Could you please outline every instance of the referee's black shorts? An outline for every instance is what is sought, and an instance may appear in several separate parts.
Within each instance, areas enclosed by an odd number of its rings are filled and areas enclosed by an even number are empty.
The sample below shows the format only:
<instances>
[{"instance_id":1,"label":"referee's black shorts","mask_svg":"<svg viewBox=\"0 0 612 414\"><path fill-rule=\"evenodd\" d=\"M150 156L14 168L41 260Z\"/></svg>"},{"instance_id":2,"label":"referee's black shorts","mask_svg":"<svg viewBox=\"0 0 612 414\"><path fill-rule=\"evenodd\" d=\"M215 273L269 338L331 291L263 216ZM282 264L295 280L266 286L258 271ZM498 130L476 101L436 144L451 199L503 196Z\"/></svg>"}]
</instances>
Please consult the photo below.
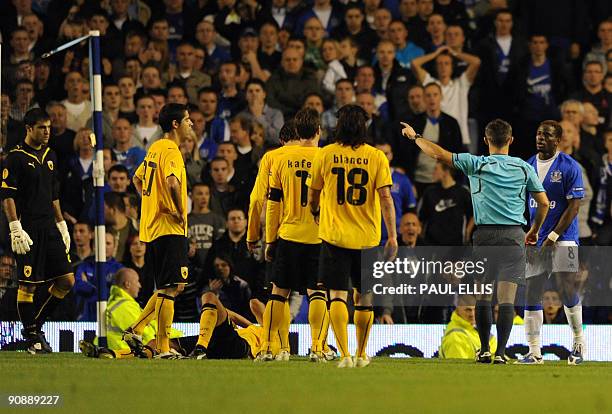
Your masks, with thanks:
<instances>
[{"instance_id":1,"label":"referee's black shorts","mask_svg":"<svg viewBox=\"0 0 612 414\"><path fill-rule=\"evenodd\" d=\"M473 235L473 240L475 259L485 261L485 274L477 281L481 282L508 281L522 286L525 282L526 254L525 243L525 233L521 226L499 225L477 226L477 228Z\"/></svg>"},{"instance_id":2,"label":"referee's black shorts","mask_svg":"<svg viewBox=\"0 0 612 414\"><path fill-rule=\"evenodd\" d=\"M319 265L319 253L321 244L306 244L285 240L279 238L277 244L274 263L272 282L278 287L282 289L290 289L305 294L307 289L317 290L319 279L318 275Z\"/></svg>"},{"instance_id":3,"label":"referee's black shorts","mask_svg":"<svg viewBox=\"0 0 612 414\"><path fill-rule=\"evenodd\" d=\"M322 282L326 289L335 290L349 290L351 286L361 293L361 262L362 250L342 248L323 241L321 247L319 265L319 272Z\"/></svg>"},{"instance_id":4,"label":"referee's black shorts","mask_svg":"<svg viewBox=\"0 0 612 414\"><path fill-rule=\"evenodd\" d=\"M146 242L145 263L145 277L152 278L155 282L156 289L160 289L188 283L188 240L185 236L177 235L166 235L161 236L150 242Z\"/></svg>"},{"instance_id":5,"label":"referee's black shorts","mask_svg":"<svg viewBox=\"0 0 612 414\"><path fill-rule=\"evenodd\" d=\"M29 226L23 229L28 233L33 242L29 252L24 255L16 255L17 270L19 283L28 284L38 284L43 283L73 272L70 262L70 256L67 252L60 233L56 225L39 227Z\"/></svg>"}]
</instances>

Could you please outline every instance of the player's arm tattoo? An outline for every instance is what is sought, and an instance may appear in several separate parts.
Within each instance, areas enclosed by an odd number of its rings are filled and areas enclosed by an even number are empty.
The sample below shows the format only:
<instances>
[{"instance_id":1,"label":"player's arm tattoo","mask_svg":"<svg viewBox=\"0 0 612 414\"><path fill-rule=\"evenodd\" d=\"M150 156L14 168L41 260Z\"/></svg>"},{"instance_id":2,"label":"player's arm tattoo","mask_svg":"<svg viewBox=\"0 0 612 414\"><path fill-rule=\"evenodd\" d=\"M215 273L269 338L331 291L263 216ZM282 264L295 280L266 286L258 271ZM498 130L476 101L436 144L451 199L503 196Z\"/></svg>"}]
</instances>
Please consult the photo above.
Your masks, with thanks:
<instances>
[{"instance_id":1,"label":"player's arm tattoo","mask_svg":"<svg viewBox=\"0 0 612 414\"><path fill-rule=\"evenodd\" d=\"M389 240L390 239L397 239L396 228L396 216L395 209L389 186L384 186L386 187L379 188L378 191L380 197L380 201L383 219L385 224Z\"/></svg>"},{"instance_id":2,"label":"player's arm tattoo","mask_svg":"<svg viewBox=\"0 0 612 414\"><path fill-rule=\"evenodd\" d=\"M13 198L8 198L3 201L3 205L5 213L9 223L18 220L18 216L17 214L15 202Z\"/></svg>"},{"instance_id":3,"label":"player's arm tattoo","mask_svg":"<svg viewBox=\"0 0 612 414\"><path fill-rule=\"evenodd\" d=\"M53 200L53 206L55 218L56 222L58 223L65 220L62 213L60 204L59 200Z\"/></svg>"},{"instance_id":4,"label":"player's arm tattoo","mask_svg":"<svg viewBox=\"0 0 612 414\"><path fill-rule=\"evenodd\" d=\"M568 202L568 206L563 213L554 229L554 232L560 235L563 234L578 214L580 205L580 199L569 199Z\"/></svg>"}]
</instances>

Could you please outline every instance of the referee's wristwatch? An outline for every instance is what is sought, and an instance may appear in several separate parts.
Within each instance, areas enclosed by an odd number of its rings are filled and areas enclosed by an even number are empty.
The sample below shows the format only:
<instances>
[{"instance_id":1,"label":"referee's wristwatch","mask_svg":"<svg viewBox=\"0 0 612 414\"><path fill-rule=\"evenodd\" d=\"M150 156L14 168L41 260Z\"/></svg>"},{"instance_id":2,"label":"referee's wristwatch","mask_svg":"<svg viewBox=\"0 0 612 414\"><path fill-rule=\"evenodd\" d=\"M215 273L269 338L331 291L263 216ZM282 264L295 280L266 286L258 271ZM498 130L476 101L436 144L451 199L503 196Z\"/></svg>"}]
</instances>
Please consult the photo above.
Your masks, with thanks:
<instances>
[{"instance_id":1,"label":"referee's wristwatch","mask_svg":"<svg viewBox=\"0 0 612 414\"><path fill-rule=\"evenodd\" d=\"M417 135L416 133L413 137L409 137L409 139L414 140L418 139L419 138L423 138L423 136L422 135L417 133Z\"/></svg>"}]
</instances>

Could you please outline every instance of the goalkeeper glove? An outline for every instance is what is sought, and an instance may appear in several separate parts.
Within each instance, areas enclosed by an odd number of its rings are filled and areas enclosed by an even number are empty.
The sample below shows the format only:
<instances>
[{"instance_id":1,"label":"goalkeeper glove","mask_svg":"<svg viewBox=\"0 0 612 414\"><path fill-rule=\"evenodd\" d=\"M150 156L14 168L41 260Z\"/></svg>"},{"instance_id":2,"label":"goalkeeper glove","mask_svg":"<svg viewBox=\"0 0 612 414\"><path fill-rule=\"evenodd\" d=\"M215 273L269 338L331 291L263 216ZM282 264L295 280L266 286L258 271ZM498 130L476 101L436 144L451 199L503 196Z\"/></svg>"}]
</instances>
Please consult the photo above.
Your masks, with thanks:
<instances>
[{"instance_id":1,"label":"goalkeeper glove","mask_svg":"<svg viewBox=\"0 0 612 414\"><path fill-rule=\"evenodd\" d=\"M24 255L30 251L30 246L33 245L33 242L27 233L23 230L20 222L17 220L9 223L11 243L12 249L16 254Z\"/></svg>"},{"instance_id":2,"label":"goalkeeper glove","mask_svg":"<svg viewBox=\"0 0 612 414\"><path fill-rule=\"evenodd\" d=\"M60 222L55 223L61 235L63 242L66 247L66 251L67 253L70 249L70 236L66 222L64 220Z\"/></svg>"}]
</instances>

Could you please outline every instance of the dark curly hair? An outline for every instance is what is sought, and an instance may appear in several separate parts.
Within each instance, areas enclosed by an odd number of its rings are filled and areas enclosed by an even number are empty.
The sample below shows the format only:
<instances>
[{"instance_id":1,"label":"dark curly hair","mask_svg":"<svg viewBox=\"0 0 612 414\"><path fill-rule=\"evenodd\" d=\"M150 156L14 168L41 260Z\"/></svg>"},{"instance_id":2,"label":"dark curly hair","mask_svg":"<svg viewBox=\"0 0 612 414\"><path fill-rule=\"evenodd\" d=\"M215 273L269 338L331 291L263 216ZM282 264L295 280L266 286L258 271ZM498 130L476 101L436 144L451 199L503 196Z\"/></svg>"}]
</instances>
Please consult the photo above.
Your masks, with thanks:
<instances>
[{"instance_id":1,"label":"dark curly hair","mask_svg":"<svg viewBox=\"0 0 612 414\"><path fill-rule=\"evenodd\" d=\"M338 120L335 132L335 141L341 145L350 146L355 148L367 142L367 128L366 124L368 120L368 116L364 109L357 105L350 104L342 107L337 111L337 116Z\"/></svg>"}]
</instances>

